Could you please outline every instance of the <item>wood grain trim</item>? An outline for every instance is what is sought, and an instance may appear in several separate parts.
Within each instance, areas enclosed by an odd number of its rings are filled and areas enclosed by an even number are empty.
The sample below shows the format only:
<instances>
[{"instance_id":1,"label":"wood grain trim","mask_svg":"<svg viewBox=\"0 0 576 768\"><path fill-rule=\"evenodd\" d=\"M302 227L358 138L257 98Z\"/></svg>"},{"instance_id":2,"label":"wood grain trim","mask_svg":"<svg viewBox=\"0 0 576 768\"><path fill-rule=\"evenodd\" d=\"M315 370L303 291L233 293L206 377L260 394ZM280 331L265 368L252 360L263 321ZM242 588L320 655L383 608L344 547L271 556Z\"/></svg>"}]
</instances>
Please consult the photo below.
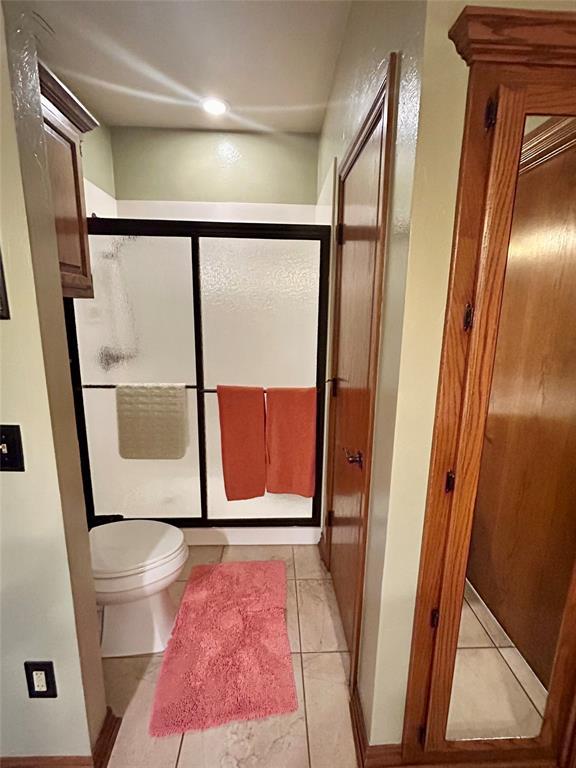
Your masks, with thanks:
<instances>
[{"instance_id":1,"label":"wood grain trim","mask_svg":"<svg viewBox=\"0 0 576 768\"><path fill-rule=\"evenodd\" d=\"M556 155L576 145L576 118L571 117L552 118L541 125L525 137L522 152L520 166L520 173L524 173L549 160Z\"/></svg>"},{"instance_id":2,"label":"wood grain trim","mask_svg":"<svg viewBox=\"0 0 576 768\"><path fill-rule=\"evenodd\" d=\"M563 682L562 690L551 692L552 712L557 709L554 700L563 700L564 716L555 727L554 748L563 749L563 757L560 763L550 757L551 748L540 746L530 739L495 740L449 743L437 751L425 751L419 739L419 729L426 724L429 708L430 673L437 632L430 625L430 610L438 607L441 588L440 576L445 569L447 531L450 509L448 497L444 492L445 473L456 461L456 444L460 427L461 395L469 345L469 335L462 330L464 304L473 300L476 280L476 264L484 212L478 201L486 197L482 191L487 179L491 154L491 133L484 127L484 113L487 102L500 84L526 91L525 109L528 114L576 115L576 91L573 71L558 68L507 66L480 63L473 67L470 76L458 191L451 267L439 383L413 638L403 739L403 765L450 764L476 762L511 765L570 765L569 760L576 761L572 731L564 726L570 708L567 703L576 688L571 675L576 675L574 633L570 641L567 631L561 638L562 654L571 673Z\"/></svg>"},{"instance_id":3,"label":"wood grain trim","mask_svg":"<svg viewBox=\"0 0 576 768\"><path fill-rule=\"evenodd\" d=\"M513 205L524 130L525 92L501 86L498 93L498 114L484 210L484 220L476 286L474 326L471 333L467 367L464 382L462 416L455 468L456 485L454 490L446 550L450 555L450 568L445 567L440 600L440 623L434 655L434 671L432 678L425 748L432 750L446 748L445 736L464 588L468 551L490 389L501 301L513 212Z\"/></svg>"},{"instance_id":4,"label":"wood grain trim","mask_svg":"<svg viewBox=\"0 0 576 768\"><path fill-rule=\"evenodd\" d=\"M481 237L483 210L478 201L484 198L494 132L484 130L483 118L488 100L496 96L498 78L479 74L470 78L469 83L456 206L456 210L438 389L423 534L403 735L404 759L407 763L423 760L421 734L426 724L433 655L437 631L431 625L431 612L439 608L451 498L445 491L446 472L455 466L463 381L470 337L463 327L463 318L466 305L473 302L477 257L477 243Z\"/></svg>"},{"instance_id":5,"label":"wood grain trim","mask_svg":"<svg viewBox=\"0 0 576 768\"><path fill-rule=\"evenodd\" d=\"M41 95L44 96L62 112L74 125L81 133L85 133L99 126L98 121L81 103L74 95L56 76L48 67L39 61L38 66Z\"/></svg>"},{"instance_id":6,"label":"wood grain trim","mask_svg":"<svg viewBox=\"0 0 576 768\"><path fill-rule=\"evenodd\" d=\"M110 707L107 707L106 715L99 735L93 750L93 762L94 768L105 768L108 764L117 736L122 720L122 718L115 715Z\"/></svg>"},{"instance_id":7,"label":"wood grain trim","mask_svg":"<svg viewBox=\"0 0 576 768\"><path fill-rule=\"evenodd\" d=\"M531 11L515 9L466 6L449 32L449 37L454 43L459 53L469 65L478 61L568 67L576 67L576 14L568 12Z\"/></svg>"}]
</instances>

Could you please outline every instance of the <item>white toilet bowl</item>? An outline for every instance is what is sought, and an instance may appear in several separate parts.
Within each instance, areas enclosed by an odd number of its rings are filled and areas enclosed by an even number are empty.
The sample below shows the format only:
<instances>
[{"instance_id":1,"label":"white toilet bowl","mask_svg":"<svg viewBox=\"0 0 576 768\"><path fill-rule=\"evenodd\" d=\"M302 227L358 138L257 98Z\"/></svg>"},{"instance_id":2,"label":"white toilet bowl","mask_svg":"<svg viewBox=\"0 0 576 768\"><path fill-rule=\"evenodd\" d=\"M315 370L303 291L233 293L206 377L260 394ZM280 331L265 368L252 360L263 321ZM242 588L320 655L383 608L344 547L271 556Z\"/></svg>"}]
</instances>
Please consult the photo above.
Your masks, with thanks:
<instances>
[{"instance_id":1,"label":"white toilet bowl","mask_svg":"<svg viewBox=\"0 0 576 768\"><path fill-rule=\"evenodd\" d=\"M170 637L176 615L177 609L168 592L168 587L177 580L187 559L188 551L182 531L173 526L156 521L132 520L106 524L93 528L90 532L92 563L97 602L103 609L102 657L113 657L156 653L164 650Z\"/></svg>"}]
</instances>

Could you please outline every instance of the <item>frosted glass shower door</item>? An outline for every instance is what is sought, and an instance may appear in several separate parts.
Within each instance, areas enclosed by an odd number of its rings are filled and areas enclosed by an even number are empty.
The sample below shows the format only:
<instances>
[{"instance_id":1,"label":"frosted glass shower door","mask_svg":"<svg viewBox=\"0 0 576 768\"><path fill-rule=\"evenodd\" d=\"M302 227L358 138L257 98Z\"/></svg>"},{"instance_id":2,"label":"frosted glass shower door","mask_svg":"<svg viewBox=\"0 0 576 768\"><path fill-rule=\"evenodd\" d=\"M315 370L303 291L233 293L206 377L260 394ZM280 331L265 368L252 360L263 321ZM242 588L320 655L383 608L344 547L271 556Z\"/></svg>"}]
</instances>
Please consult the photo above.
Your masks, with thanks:
<instances>
[{"instance_id":1,"label":"frosted glass shower door","mask_svg":"<svg viewBox=\"0 0 576 768\"><path fill-rule=\"evenodd\" d=\"M219 385L238 385L272 387L316 387L320 265L320 245L319 241L240 238L201 237L199 242L202 325L205 389L211 389ZM217 396L209 392L205 396L208 519L312 518L312 500L293 495L268 494L252 500L228 502L225 495L221 457Z\"/></svg>"},{"instance_id":2,"label":"frosted glass shower door","mask_svg":"<svg viewBox=\"0 0 576 768\"><path fill-rule=\"evenodd\" d=\"M121 515L127 518L200 518L201 514L198 438L197 397L195 388L187 389L189 443L183 459L124 459L119 456L115 387L122 384L184 384L194 388L196 384L196 373L192 275L191 237L106 236L90 236L90 245L95 298L75 301L75 315L95 515Z\"/></svg>"}]
</instances>

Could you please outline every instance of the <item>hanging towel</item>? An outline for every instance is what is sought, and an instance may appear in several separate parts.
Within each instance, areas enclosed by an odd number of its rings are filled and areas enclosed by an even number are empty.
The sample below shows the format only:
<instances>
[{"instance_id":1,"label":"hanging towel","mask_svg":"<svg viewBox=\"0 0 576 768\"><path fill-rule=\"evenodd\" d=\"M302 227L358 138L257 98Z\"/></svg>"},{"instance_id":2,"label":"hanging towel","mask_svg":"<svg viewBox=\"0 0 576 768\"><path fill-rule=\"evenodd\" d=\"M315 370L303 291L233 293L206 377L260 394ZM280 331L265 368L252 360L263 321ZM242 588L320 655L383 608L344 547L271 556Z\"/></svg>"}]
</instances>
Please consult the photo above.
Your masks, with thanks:
<instances>
[{"instance_id":1,"label":"hanging towel","mask_svg":"<svg viewBox=\"0 0 576 768\"><path fill-rule=\"evenodd\" d=\"M116 390L119 454L123 459L181 459L185 455L189 440L186 388L182 385L118 385Z\"/></svg>"},{"instance_id":2,"label":"hanging towel","mask_svg":"<svg viewBox=\"0 0 576 768\"><path fill-rule=\"evenodd\" d=\"M229 501L254 498L264 495L266 471L265 460L265 411L264 392L263 388L224 386L217 386L221 439L222 463L226 496Z\"/></svg>"},{"instance_id":3,"label":"hanging towel","mask_svg":"<svg viewBox=\"0 0 576 768\"><path fill-rule=\"evenodd\" d=\"M316 431L316 410L317 392L315 388L273 388L267 390L266 438L267 448L267 464L266 487L269 492L283 494L295 494L305 497L313 497L315 490Z\"/></svg>"}]
</instances>

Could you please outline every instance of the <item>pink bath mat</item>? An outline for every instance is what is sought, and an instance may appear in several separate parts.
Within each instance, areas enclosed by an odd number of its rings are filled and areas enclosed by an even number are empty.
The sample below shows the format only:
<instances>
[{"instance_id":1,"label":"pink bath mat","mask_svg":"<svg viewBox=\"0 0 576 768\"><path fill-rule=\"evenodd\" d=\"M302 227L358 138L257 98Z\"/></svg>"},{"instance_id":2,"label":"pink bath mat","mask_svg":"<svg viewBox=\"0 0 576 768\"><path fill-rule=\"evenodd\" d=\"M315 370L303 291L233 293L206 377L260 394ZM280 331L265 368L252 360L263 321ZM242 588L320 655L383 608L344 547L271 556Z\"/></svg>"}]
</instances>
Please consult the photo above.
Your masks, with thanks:
<instances>
[{"instance_id":1,"label":"pink bath mat","mask_svg":"<svg viewBox=\"0 0 576 768\"><path fill-rule=\"evenodd\" d=\"M193 569L184 594L169 644L166 650L156 689L150 726L151 736L165 736L217 726L231 721L261 718L296 711L298 704L285 617L286 595L286 567L283 561L259 561L197 566Z\"/></svg>"}]
</instances>

